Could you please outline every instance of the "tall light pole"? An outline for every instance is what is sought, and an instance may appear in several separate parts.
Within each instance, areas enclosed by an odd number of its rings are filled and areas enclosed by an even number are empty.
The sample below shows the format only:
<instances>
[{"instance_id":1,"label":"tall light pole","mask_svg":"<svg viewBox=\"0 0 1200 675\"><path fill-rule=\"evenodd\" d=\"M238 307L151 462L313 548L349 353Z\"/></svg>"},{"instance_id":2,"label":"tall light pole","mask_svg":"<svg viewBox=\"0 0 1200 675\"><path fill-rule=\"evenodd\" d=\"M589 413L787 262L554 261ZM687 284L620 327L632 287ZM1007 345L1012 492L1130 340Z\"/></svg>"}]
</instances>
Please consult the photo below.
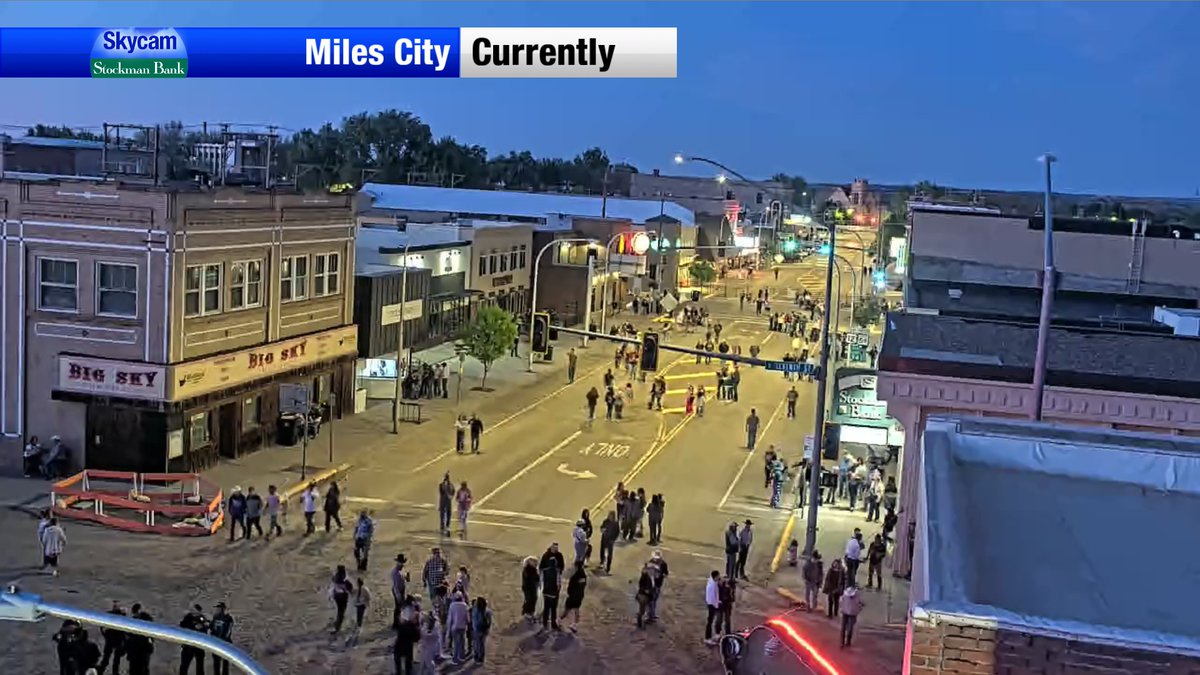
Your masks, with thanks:
<instances>
[{"instance_id":1,"label":"tall light pole","mask_svg":"<svg viewBox=\"0 0 1200 675\"><path fill-rule=\"evenodd\" d=\"M617 233L611 237L605 246L605 267L601 285L601 294L602 302L600 320L600 329L602 333L606 327L606 318L607 314L606 309L608 304L607 299L607 286L610 273L611 251L613 245L622 233Z\"/></svg>"},{"instance_id":2,"label":"tall light pole","mask_svg":"<svg viewBox=\"0 0 1200 675\"><path fill-rule=\"evenodd\" d=\"M400 364L404 354L404 330L405 319L404 312L407 299L408 259L410 242L406 236L406 241L402 256L403 270L402 275L400 309L399 316L396 367L395 390L393 405L392 428L392 434L399 434L403 379L401 375Z\"/></svg>"},{"instance_id":3,"label":"tall light pole","mask_svg":"<svg viewBox=\"0 0 1200 675\"><path fill-rule=\"evenodd\" d=\"M1054 261L1053 221L1052 212L1052 190L1051 169L1056 157L1048 152L1040 158L1045 168L1044 207L1044 266L1042 282L1042 293L1037 338L1037 345L1033 378L1033 405L1031 417L1035 421L1040 421L1042 417L1047 361L1048 336L1054 300L1054 292L1056 281L1056 271Z\"/></svg>"},{"instance_id":4,"label":"tall light pole","mask_svg":"<svg viewBox=\"0 0 1200 675\"><path fill-rule=\"evenodd\" d=\"M533 317L536 313L537 296L538 284L540 280L540 261L543 254L551 247L557 245L576 243L587 243L592 244L597 243L594 239L584 238L564 238L552 240L542 247L535 256L533 271L534 275L532 287L532 296L530 314L530 340L531 344L528 357L528 372L533 372L533 351L532 347L533 329ZM589 307L591 290L589 286L587 292ZM592 264L589 258L588 265Z\"/></svg>"},{"instance_id":5,"label":"tall light pole","mask_svg":"<svg viewBox=\"0 0 1200 675\"><path fill-rule=\"evenodd\" d=\"M827 381L828 375L830 339L830 301L832 291L836 249L836 235L837 227L829 229L830 235L830 251L827 263L825 284L826 310L823 316L820 334L820 354L817 375L817 394L813 440L813 456L810 468L809 498L805 545L805 556L811 558L816 545L818 508L820 499L821 461L823 448ZM837 303L831 303L836 307Z\"/></svg>"}]
</instances>

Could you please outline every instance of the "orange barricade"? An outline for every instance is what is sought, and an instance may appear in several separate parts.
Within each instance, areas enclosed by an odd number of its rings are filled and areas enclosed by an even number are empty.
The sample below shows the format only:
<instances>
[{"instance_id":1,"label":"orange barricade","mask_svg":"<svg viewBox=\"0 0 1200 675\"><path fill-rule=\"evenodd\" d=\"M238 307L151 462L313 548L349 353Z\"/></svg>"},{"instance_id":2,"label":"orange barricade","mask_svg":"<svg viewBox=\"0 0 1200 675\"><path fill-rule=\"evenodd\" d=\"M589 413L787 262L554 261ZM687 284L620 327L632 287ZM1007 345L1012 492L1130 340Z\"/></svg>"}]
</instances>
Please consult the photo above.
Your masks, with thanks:
<instances>
[{"instance_id":1,"label":"orange barricade","mask_svg":"<svg viewBox=\"0 0 1200 675\"><path fill-rule=\"evenodd\" d=\"M145 473L93 470L86 470L56 483L52 487L52 510L58 516L90 521L128 531L183 536L201 536L213 534L223 523L223 496L219 488L195 473Z\"/></svg>"}]
</instances>

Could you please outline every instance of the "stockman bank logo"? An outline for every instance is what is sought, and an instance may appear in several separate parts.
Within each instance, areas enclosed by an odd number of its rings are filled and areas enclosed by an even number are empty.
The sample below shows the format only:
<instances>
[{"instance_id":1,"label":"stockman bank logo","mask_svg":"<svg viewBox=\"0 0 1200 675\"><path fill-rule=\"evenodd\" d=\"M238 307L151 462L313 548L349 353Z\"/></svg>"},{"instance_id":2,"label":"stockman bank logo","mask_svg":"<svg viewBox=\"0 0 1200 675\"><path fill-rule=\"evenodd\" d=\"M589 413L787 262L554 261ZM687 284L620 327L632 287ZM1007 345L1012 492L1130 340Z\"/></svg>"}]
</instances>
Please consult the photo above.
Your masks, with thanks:
<instances>
[{"instance_id":1,"label":"stockman bank logo","mask_svg":"<svg viewBox=\"0 0 1200 675\"><path fill-rule=\"evenodd\" d=\"M98 35L91 54L90 70L92 78L186 78L188 65L187 52L183 40L174 29L131 29L106 29Z\"/></svg>"}]
</instances>

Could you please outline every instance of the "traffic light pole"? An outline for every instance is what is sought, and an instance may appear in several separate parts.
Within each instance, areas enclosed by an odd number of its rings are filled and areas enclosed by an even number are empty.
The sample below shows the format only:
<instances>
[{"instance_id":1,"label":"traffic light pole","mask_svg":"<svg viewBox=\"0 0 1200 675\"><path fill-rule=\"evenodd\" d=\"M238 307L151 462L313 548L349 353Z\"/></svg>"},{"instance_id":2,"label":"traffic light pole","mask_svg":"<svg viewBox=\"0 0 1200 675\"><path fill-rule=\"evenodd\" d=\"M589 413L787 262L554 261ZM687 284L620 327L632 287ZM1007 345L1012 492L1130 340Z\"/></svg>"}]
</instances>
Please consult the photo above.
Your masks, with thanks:
<instances>
[{"instance_id":1,"label":"traffic light pole","mask_svg":"<svg viewBox=\"0 0 1200 675\"><path fill-rule=\"evenodd\" d=\"M832 297L833 278L836 254L836 227L830 229L830 250L827 262L825 285L826 308L822 318L820 337L821 348L817 373L817 389L815 419L815 426L813 434L813 456L810 466L809 499L804 556L811 557L816 547L817 520L820 497L820 483L822 470L821 461L822 457L830 344L829 333L831 312L838 312L841 299Z\"/></svg>"}]
</instances>

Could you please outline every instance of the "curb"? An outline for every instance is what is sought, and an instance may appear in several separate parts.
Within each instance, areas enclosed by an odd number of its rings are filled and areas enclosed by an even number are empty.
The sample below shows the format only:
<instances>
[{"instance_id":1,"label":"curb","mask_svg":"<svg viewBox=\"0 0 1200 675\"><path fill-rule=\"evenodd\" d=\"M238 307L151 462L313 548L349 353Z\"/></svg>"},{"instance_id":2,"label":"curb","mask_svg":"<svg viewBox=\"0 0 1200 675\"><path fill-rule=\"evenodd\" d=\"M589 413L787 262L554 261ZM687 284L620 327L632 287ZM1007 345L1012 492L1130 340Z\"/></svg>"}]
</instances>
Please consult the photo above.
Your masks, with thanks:
<instances>
[{"instance_id":1,"label":"curb","mask_svg":"<svg viewBox=\"0 0 1200 675\"><path fill-rule=\"evenodd\" d=\"M800 606L806 606L806 601L794 593L787 589L782 587L778 587L775 589L777 594L783 597L793 604Z\"/></svg>"},{"instance_id":2,"label":"curb","mask_svg":"<svg viewBox=\"0 0 1200 675\"><path fill-rule=\"evenodd\" d=\"M333 468L324 470L310 476L290 486L283 488L280 496L282 500L289 501L299 496L310 483L322 484L332 480L338 476L347 472L352 468L351 464L345 463Z\"/></svg>"}]
</instances>

